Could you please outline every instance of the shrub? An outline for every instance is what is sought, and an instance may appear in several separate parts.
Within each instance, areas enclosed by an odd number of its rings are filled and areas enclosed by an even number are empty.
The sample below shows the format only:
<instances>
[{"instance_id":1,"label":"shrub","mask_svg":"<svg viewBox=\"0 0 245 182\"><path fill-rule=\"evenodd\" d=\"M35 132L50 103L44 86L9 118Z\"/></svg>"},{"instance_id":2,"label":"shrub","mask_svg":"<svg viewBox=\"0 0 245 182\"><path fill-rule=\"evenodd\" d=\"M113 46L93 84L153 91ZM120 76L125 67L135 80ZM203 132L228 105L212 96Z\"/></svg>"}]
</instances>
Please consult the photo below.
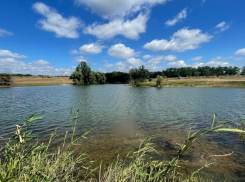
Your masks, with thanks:
<instances>
[{"instance_id":1,"label":"shrub","mask_svg":"<svg viewBox=\"0 0 245 182\"><path fill-rule=\"evenodd\" d=\"M156 87L163 87L163 77L158 75L157 74L156 81Z\"/></svg>"},{"instance_id":2,"label":"shrub","mask_svg":"<svg viewBox=\"0 0 245 182\"><path fill-rule=\"evenodd\" d=\"M2 73L1 75L0 73L0 86L7 86L11 85L12 81L12 76L10 74L6 74Z\"/></svg>"}]
</instances>

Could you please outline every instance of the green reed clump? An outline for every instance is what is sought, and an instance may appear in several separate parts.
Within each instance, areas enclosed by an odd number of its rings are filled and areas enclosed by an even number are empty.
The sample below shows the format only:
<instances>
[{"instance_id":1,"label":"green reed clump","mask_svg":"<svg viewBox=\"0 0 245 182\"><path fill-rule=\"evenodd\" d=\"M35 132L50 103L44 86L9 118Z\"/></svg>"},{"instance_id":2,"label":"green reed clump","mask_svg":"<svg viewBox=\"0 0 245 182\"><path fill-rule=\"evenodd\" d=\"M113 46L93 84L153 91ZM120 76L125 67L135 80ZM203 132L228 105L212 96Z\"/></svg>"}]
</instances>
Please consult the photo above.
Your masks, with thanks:
<instances>
[{"instance_id":1,"label":"green reed clump","mask_svg":"<svg viewBox=\"0 0 245 182\"><path fill-rule=\"evenodd\" d=\"M72 121L72 138L70 143L66 143L66 137L68 133L67 131L64 139L64 143L57 148L56 152L49 152L49 148L53 140L57 137L56 130L50 135L50 138L47 144L41 143L37 140L34 142L33 140L37 139L37 136L31 136L31 132L29 131L32 125L32 122L41 118L36 116L34 113L22 126L17 125L15 134L5 146L0 149L0 182L13 181L78 181L80 173L89 174L90 170L89 165L84 165L84 159L86 158L86 154L82 153L76 157L73 155L75 150L74 149L75 142L74 138L75 128L77 120L77 115ZM80 137L86 137L84 136L90 132L87 132Z\"/></svg>"}]
</instances>

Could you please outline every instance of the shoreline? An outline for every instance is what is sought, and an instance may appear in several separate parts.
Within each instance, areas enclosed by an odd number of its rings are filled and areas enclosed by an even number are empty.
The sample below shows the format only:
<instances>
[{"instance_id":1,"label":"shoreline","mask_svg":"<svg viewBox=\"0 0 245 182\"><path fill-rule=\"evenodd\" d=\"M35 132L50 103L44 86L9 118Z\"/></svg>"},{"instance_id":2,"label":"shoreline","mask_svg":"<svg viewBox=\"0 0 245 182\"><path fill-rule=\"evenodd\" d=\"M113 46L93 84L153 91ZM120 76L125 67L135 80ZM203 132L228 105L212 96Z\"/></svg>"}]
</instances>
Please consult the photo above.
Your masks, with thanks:
<instances>
[{"instance_id":1,"label":"shoreline","mask_svg":"<svg viewBox=\"0 0 245 182\"><path fill-rule=\"evenodd\" d=\"M217 88L245 88L245 77L239 76L233 76L231 77L209 78L188 78L180 79L172 78L164 79L163 86L164 87L186 87ZM13 81L11 86L0 86L0 88L22 87L43 86L52 86L69 85L73 85L73 81L67 77L13 77ZM148 81L142 82L140 86L137 87L155 87L156 83L155 79L152 79L152 81ZM128 86L132 86L131 84L127 84ZM108 83L111 84L113 83Z\"/></svg>"}]
</instances>

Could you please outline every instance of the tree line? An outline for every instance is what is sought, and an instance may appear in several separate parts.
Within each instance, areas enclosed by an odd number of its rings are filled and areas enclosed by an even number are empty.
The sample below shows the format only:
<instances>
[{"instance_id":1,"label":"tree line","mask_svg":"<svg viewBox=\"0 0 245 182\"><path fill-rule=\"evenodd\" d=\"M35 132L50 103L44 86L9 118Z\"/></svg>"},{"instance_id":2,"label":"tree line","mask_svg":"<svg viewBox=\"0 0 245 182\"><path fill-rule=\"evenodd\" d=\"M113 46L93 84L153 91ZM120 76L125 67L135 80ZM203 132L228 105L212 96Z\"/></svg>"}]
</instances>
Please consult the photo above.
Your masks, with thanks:
<instances>
[{"instance_id":1,"label":"tree line","mask_svg":"<svg viewBox=\"0 0 245 182\"><path fill-rule=\"evenodd\" d=\"M240 74L245 76L245 66L241 69L235 66L233 67L220 67L222 66L214 67L206 66L194 68L194 67L169 68L165 70L152 72L146 69L145 69L144 65L137 67L139 68L134 68L129 71L129 73L116 71L108 73L104 73L96 72L92 71L90 67L88 66L86 62L82 62L76 67L76 71L71 74L70 79L73 79L74 84L80 85L81 84L92 84L115 83L128 83L131 81L135 83L143 82L145 79L149 79L150 82L152 78L157 78L157 76L165 77L169 78L178 77L195 77L204 76L208 77L211 76L234 75ZM162 78L158 77L159 80L162 80Z\"/></svg>"}]
</instances>

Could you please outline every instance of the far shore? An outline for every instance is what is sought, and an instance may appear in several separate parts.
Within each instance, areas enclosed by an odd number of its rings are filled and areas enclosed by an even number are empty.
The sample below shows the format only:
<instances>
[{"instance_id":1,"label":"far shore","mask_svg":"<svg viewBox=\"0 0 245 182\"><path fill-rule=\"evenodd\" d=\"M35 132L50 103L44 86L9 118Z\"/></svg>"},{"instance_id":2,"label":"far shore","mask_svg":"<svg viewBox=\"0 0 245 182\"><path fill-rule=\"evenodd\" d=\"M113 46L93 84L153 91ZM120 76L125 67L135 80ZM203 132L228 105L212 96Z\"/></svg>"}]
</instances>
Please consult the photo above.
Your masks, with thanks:
<instances>
[{"instance_id":1,"label":"far shore","mask_svg":"<svg viewBox=\"0 0 245 182\"><path fill-rule=\"evenodd\" d=\"M206 77L192 78L182 78L180 79L176 78L168 78L164 79L164 87L217 87L238 88L245 88L245 76L219 76L221 77L204 78ZM67 77L58 77L54 76L44 77L37 77L31 76L33 77L13 77L13 81L11 87L17 87L38 86L47 86L66 85L71 85L73 84L72 80ZM142 83L142 87L154 87L156 84L155 79L152 79L152 81L148 81L148 80Z\"/></svg>"},{"instance_id":2,"label":"far shore","mask_svg":"<svg viewBox=\"0 0 245 182\"><path fill-rule=\"evenodd\" d=\"M54 76L40 77L41 76L35 77L36 76L32 76L30 77L13 77L12 80L12 87L18 87L35 86L47 86L64 85L71 85L73 83L71 79L68 78L70 77L58 77Z\"/></svg>"}]
</instances>

